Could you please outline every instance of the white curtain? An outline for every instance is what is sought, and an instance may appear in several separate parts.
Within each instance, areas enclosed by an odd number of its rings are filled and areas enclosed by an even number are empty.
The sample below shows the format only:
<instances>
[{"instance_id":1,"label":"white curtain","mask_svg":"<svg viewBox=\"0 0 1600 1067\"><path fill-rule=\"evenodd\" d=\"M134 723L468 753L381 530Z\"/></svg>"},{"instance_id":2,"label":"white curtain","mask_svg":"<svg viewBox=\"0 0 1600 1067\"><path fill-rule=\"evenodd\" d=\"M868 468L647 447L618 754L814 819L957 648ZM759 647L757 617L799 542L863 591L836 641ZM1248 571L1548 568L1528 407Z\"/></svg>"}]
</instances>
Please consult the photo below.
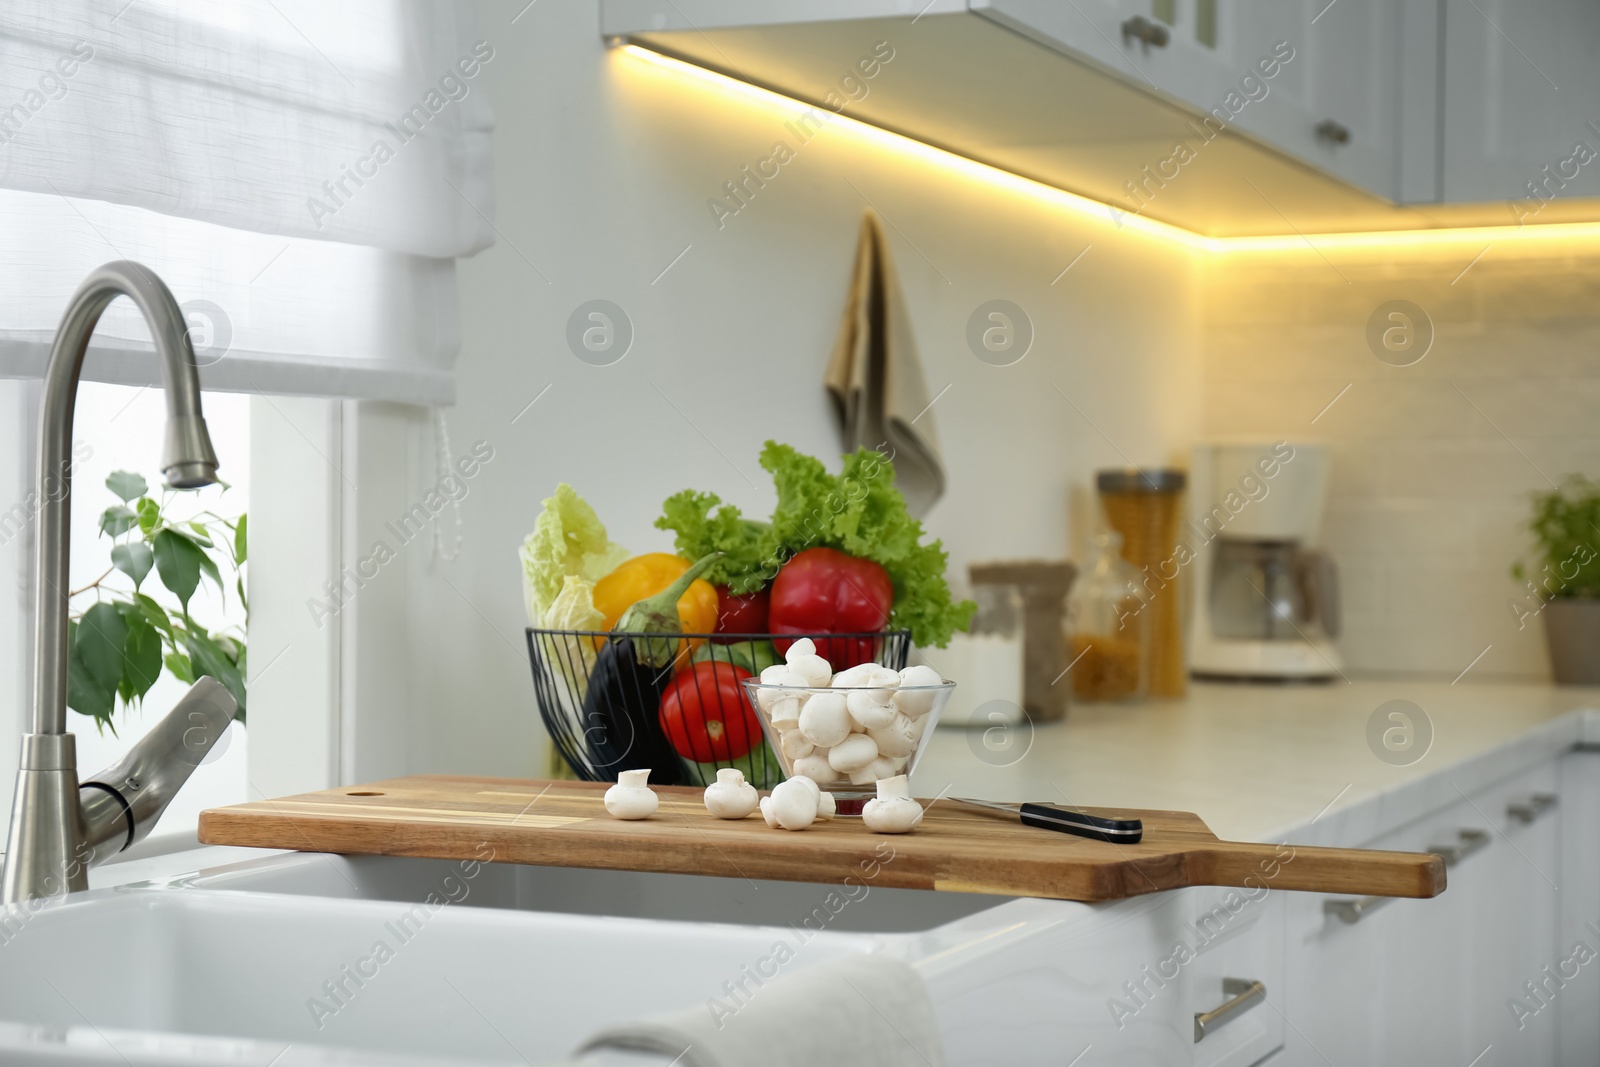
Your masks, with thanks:
<instances>
[{"instance_id":1,"label":"white curtain","mask_svg":"<svg viewBox=\"0 0 1600 1067\"><path fill-rule=\"evenodd\" d=\"M465 3L416 0L8 0L0 15L0 376L37 377L66 300L90 268L109 259L137 259L161 274L187 311L207 388L363 397L432 405L453 401L452 367L457 341L454 261L493 242L490 125L484 70L494 61L493 45L474 35ZM143 323L119 301L101 322L86 370L89 377L138 385L158 381Z\"/></svg>"}]
</instances>

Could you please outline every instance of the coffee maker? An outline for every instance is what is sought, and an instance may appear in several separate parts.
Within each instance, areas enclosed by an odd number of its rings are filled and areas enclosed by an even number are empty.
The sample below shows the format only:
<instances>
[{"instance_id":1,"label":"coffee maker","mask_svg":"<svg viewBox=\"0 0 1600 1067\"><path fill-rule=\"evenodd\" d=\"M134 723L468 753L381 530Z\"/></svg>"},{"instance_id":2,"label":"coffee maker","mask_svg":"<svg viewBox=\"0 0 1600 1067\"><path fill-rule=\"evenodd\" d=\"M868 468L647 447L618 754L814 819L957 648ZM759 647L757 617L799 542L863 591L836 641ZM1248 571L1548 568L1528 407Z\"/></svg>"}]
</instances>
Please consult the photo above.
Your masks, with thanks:
<instances>
[{"instance_id":1,"label":"coffee maker","mask_svg":"<svg viewBox=\"0 0 1600 1067\"><path fill-rule=\"evenodd\" d=\"M1326 446L1307 442L1238 441L1205 443L1194 449L1191 470L1191 510L1186 543L1194 549L1193 618L1190 672L1196 679L1295 682L1329 681L1342 673L1342 663L1333 642L1339 632L1338 582L1334 560L1316 547L1326 499L1329 457Z\"/></svg>"}]
</instances>

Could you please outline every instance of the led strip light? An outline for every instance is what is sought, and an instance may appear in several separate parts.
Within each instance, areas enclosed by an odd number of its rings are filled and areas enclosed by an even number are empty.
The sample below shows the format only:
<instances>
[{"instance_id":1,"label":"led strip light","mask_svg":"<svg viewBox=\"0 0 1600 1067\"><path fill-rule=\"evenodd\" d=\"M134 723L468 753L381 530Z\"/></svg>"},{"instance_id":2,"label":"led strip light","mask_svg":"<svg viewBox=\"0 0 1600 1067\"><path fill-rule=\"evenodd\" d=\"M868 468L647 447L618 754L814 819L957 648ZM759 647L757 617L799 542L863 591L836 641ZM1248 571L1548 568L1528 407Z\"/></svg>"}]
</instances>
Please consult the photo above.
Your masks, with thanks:
<instances>
[{"instance_id":1,"label":"led strip light","mask_svg":"<svg viewBox=\"0 0 1600 1067\"><path fill-rule=\"evenodd\" d=\"M1426 229L1225 237L1211 237L1165 222L1115 210L1105 203L1040 182L835 111L829 118L829 128L839 123L861 137L919 159L1051 204L1055 207L1089 217L1102 224L1117 226L1209 253L1348 250L1380 247L1539 242L1585 240L1600 242L1600 222L1430 228ZM616 50L632 58L798 116L814 110L815 105L664 54L630 42Z\"/></svg>"}]
</instances>

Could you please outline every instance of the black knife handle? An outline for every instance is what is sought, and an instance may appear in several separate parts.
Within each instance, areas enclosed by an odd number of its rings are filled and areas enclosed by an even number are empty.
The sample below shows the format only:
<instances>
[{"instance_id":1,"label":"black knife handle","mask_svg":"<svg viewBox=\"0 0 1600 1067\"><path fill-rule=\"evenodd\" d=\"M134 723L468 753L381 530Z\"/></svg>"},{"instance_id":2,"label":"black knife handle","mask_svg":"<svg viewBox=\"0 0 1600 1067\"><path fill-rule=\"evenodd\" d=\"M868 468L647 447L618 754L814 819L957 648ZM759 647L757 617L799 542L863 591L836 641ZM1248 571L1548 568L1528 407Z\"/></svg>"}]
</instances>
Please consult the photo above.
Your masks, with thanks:
<instances>
[{"instance_id":1,"label":"black knife handle","mask_svg":"<svg viewBox=\"0 0 1600 1067\"><path fill-rule=\"evenodd\" d=\"M1142 822L1138 819L1110 819L1045 804L1025 803L1020 806L1021 823L1028 826L1072 834L1091 839L1112 843L1134 844L1142 840Z\"/></svg>"}]
</instances>

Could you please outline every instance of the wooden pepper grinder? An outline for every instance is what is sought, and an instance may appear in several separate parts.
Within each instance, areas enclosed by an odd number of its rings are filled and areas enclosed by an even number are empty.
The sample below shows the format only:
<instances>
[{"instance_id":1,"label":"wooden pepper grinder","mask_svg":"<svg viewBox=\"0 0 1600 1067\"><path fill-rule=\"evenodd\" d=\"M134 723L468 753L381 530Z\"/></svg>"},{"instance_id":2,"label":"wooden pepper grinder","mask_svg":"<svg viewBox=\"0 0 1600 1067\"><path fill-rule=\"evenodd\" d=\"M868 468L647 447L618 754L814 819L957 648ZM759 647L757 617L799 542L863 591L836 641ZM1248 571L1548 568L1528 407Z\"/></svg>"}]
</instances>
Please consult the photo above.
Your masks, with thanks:
<instances>
[{"instance_id":1,"label":"wooden pepper grinder","mask_svg":"<svg viewBox=\"0 0 1600 1067\"><path fill-rule=\"evenodd\" d=\"M1066 717L1070 685L1056 683L1067 667L1062 636L1067 596L1077 568L1067 561L1010 561L969 565L969 578L974 585L1003 585L1015 587L1021 596L1023 613L1024 709L1032 722L1056 721Z\"/></svg>"}]
</instances>

